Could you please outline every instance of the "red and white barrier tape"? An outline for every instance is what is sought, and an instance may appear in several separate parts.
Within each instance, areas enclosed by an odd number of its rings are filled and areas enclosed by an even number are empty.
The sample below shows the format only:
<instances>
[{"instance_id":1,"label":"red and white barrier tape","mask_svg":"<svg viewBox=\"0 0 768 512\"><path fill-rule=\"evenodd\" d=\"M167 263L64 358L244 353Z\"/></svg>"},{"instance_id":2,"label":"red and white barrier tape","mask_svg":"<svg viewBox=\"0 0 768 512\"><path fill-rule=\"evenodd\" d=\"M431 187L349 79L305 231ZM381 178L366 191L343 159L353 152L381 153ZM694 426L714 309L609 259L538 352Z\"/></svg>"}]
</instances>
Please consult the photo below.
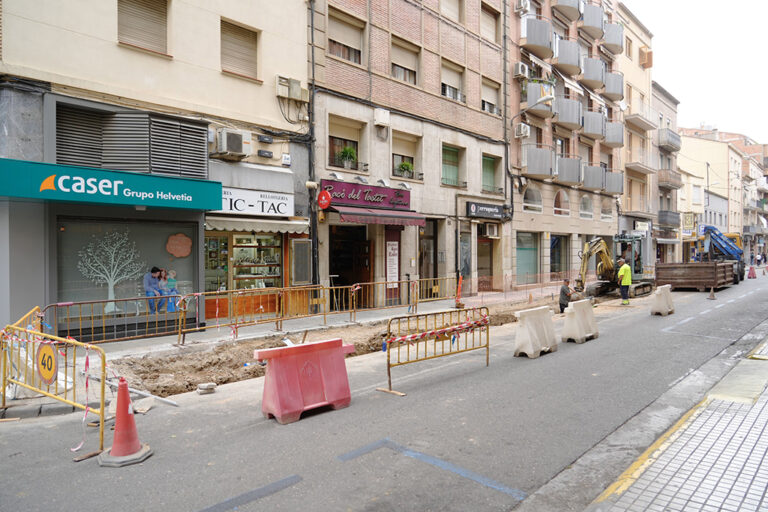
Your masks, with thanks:
<instances>
[{"instance_id":1,"label":"red and white barrier tape","mask_svg":"<svg viewBox=\"0 0 768 512\"><path fill-rule=\"evenodd\" d=\"M434 337L449 333L453 333L458 334L464 332L470 331L476 328L484 326L489 324L489 320L487 316L483 316L481 319L473 321L467 321L458 325L445 328L391 338L385 341L388 345L397 342L408 342L419 341L429 337Z\"/></svg>"}]
</instances>

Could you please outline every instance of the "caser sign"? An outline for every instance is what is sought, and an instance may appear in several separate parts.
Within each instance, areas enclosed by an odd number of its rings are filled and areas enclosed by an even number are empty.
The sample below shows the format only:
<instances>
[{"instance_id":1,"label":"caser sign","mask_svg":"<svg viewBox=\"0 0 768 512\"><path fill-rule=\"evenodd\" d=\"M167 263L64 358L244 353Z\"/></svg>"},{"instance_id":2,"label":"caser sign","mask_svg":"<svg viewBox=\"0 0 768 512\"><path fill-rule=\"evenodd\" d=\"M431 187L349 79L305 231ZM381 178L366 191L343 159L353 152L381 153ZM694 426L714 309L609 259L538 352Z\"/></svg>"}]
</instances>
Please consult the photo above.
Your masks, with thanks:
<instances>
[{"instance_id":1,"label":"caser sign","mask_svg":"<svg viewBox=\"0 0 768 512\"><path fill-rule=\"evenodd\" d=\"M159 190L155 191L139 191L133 190L126 186L124 181L105 178L84 178L80 176L61 175L57 179L57 175L51 175L44 180L40 187L40 192L47 190L60 191L65 193L82 194L100 194L104 196L117 195L121 194L126 197L136 198L140 200L152 199L156 197L181 201L192 201L192 197L186 193L176 194Z\"/></svg>"}]
</instances>

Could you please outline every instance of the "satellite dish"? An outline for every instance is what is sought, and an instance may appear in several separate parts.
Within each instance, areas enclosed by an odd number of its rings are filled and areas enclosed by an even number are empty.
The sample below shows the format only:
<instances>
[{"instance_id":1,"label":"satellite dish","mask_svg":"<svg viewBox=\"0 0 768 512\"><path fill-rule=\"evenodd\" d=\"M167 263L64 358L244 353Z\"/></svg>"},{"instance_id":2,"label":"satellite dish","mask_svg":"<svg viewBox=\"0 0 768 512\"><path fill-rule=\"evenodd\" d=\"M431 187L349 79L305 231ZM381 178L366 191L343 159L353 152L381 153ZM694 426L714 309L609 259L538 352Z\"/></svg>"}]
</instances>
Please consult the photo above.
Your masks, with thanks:
<instances>
[{"instance_id":1,"label":"satellite dish","mask_svg":"<svg viewBox=\"0 0 768 512\"><path fill-rule=\"evenodd\" d=\"M620 110L623 112L627 110L628 107L625 101L621 100L618 105Z\"/></svg>"}]
</instances>

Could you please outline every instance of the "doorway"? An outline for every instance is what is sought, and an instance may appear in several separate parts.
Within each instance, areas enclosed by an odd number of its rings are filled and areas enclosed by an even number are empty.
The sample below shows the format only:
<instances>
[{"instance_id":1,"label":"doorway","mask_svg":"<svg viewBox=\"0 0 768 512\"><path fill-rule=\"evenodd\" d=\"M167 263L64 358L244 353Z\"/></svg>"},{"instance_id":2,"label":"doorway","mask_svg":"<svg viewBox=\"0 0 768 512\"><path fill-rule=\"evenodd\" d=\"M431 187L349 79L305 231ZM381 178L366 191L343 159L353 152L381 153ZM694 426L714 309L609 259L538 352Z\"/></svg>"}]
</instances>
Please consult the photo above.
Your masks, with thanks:
<instances>
[{"instance_id":1,"label":"doorway","mask_svg":"<svg viewBox=\"0 0 768 512\"><path fill-rule=\"evenodd\" d=\"M516 236L516 254L517 264L516 266L517 284L528 284L537 282L538 274L538 244L539 234L528 232L518 232Z\"/></svg>"},{"instance_id":2,"label":"doorway","mask_svg":"<svg viewBox=\"0 0 768 512\"><path fill-rule=\"evenodd\" d=\"M479 237L477 241L477 259L478 287L479 291L492 291L493 287L493 240L486 238Z\"/></svg>"},{"instance_id":3,"label":"doorway","mask_svg":"<svg viewBox=\"0 0 768 512\"><path fill-rule=\"evenodd\" d=\"M334 225L329 227L329 277L332 286L351 286L358 283L367 283L371 281L372 271L371 257L372 253L372 242L367 239L367 231L365 226L342 226ZM337 308L349 307L346 296L340 295L332 303L332 307ZM335 296L340 290L334 290ZM359 308L364 306L358 302Z\"/></svg>"},{"instance_id":4,"label":"doorway","mask_svg":"<svg viewBox=\"0 0 768 512\"><path fill-rule=\"evenodd\" d=\"M427 219L424 227L419 230L419 269L420 285L419 287L421 299L431 298L437 295L439 287L437 280L438 257L437 252L437 220Z\"/></svg>"}]
</instances>

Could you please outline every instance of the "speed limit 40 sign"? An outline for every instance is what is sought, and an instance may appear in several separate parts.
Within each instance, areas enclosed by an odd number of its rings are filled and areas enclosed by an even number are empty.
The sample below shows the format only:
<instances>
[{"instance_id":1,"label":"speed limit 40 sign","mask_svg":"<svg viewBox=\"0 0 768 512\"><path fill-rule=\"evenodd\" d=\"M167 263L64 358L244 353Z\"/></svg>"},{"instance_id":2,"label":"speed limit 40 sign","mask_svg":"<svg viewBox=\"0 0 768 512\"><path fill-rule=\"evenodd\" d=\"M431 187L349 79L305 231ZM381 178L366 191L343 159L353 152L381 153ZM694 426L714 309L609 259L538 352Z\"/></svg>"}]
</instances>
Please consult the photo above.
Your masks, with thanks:
<instances>
[{"instance_id":1,"label":"speed limit 40 sign","mask_svg":"<svg viewBox=\"0 0 768 512\"><path fill-rule=\"evenodd\" d=\"M58 360L56 348L51 344L41 344L36 355L36 366L38 375L42 381L48 385L53 384L56 380L58 372Z\"/></svg>"}]
</instances>

